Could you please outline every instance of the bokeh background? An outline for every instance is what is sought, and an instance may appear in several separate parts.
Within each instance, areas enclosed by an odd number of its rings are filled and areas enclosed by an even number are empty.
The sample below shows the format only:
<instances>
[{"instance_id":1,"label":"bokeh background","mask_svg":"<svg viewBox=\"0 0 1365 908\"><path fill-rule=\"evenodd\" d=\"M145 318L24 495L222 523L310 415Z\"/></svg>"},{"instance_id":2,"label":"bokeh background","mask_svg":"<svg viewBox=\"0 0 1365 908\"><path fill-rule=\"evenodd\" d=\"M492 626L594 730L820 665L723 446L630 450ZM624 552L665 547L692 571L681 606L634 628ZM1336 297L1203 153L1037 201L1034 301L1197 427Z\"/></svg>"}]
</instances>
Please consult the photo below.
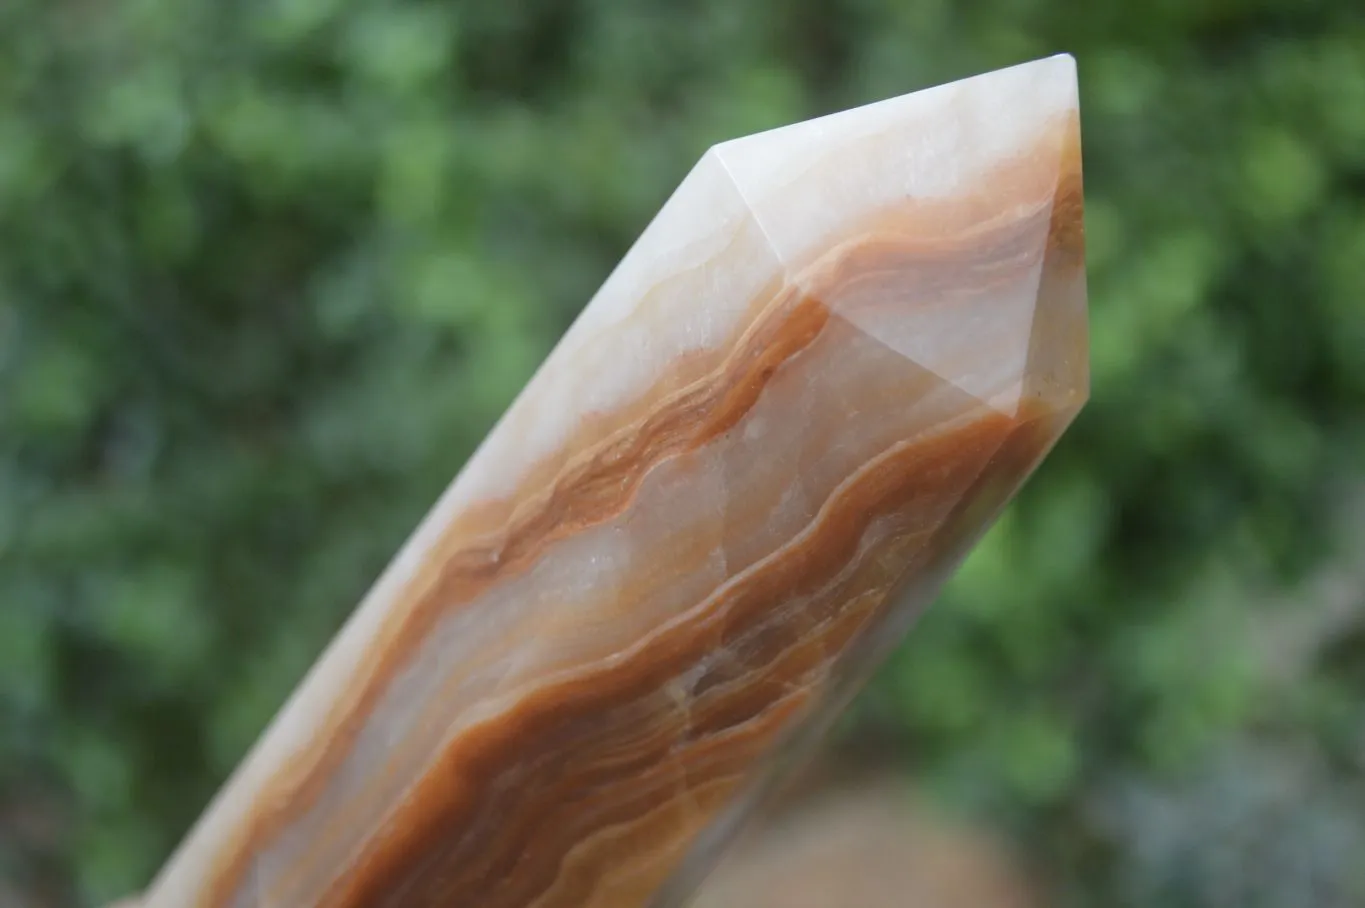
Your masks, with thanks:
<instances>
[{"instance_id":1,"label":"bokeh background","mask_svg":"<svg viewBox=\"0 0 1365 908\"><path fill-rule=\"evenodd\" d=\"M865 767L1005 848L1044 904L1232 908L1346 908L1365 904L1365 11L1356 0L1079 2L1056 0L411 0L3 0L0 4L0 906L88 907L144 884L395 549L689 166L711 142L1063 50L1078 56L1082 92L1093 347L1093 401L1059 449L848 717L830 762ZM852 881L823 904L852 908Z\"/></svg>"}]
</instances>

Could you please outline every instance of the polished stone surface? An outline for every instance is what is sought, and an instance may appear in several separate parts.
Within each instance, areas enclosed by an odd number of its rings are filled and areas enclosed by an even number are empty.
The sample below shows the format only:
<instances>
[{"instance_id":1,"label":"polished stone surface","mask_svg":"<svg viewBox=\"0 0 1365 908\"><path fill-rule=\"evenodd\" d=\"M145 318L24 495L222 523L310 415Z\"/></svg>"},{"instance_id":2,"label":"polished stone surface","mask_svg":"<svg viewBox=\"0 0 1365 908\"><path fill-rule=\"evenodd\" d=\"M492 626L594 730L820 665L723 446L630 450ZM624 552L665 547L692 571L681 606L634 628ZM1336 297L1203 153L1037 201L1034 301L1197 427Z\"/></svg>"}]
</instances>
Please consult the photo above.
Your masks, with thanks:
<instances>
[{"instance_id":1,"label":"polished stone surface","mask_svg":"<svg viewBox=\"0 0 1365 908\"><path fill-rule=\"evenodd\" d=\"M149 908L638 908L679 903L789 756L803 750L903 631L1071 421L1088 392L1079 132L1074 62L1056 57L715 146L688 175L358 609L149 891Z\"/></svg>"}]
</instances>

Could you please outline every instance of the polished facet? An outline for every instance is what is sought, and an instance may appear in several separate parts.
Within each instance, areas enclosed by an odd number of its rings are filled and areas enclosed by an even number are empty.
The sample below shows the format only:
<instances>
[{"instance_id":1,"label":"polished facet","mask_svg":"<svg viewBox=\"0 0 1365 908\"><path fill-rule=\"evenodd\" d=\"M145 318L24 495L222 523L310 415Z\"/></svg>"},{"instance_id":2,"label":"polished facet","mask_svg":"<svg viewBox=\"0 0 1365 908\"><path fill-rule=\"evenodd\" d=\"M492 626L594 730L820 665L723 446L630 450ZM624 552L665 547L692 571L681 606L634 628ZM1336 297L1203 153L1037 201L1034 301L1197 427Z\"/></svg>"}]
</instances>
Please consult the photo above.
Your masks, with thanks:
<instances>
[{"instance_id":1,"label":"polished facet","mask_svg":"<svg viewBox=\"0 0 1365 908\"><path fill-rule=\"evenodd\" d=\"M150 908L464 908L640 908L680 901L745 812L854 691L1045 454L1085 400L1087 385L1080 152L1074 63L1060 56L719 145L709 151L668 201L353 616L150 890Z\"/></svg>"}]
</instances>

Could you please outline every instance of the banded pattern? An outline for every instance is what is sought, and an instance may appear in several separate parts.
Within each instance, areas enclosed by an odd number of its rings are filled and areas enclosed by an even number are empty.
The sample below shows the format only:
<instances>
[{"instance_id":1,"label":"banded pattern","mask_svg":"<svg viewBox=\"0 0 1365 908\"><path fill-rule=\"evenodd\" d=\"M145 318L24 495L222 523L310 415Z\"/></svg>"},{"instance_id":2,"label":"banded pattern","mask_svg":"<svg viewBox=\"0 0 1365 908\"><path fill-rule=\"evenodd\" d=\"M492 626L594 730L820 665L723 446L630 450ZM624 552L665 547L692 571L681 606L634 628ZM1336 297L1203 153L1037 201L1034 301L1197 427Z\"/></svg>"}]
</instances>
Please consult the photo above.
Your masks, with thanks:
<instances>
[{"instance_id":1,"label":"banded pattern","mask_svg":"<svg viewBox=\"0 0 1365 908\"><path fill-rule=\"evenodd\" d=\"M1086 397L1086 349L1079 137L1072 62L1056 58L713 148L679 189L422 526L201 821L150 892L150 908L464 908L637 908L683 893L724 840L725 821L764 783L764 768L840 706L1049 449ZM921 161L905 142L955 129L944 151L926 138ZM951 180L920 175L934 160L953 169ZM753 162L767 156L777 164L761 180Z\"/></svg>"}]
</instances>

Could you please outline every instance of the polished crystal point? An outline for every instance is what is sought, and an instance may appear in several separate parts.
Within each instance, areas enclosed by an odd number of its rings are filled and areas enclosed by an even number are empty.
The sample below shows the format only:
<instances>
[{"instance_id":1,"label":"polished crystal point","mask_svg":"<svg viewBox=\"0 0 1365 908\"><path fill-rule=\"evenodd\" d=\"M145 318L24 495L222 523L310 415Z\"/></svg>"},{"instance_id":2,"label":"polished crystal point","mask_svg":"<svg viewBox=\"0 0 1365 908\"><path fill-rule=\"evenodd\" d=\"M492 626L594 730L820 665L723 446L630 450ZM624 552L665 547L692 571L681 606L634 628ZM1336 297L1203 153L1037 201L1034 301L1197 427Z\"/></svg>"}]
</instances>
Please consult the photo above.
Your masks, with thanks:
<instances>
[{"instance_id":1,"label":"polished crystal point","mask_svg":"<svg viewBox=\"0 0 1365 908\"><path fill-rule=\"evenodd\" d=\"M640 908L680 903L741 820L847 700L1054 443L1088 394L1077 91L1072 59L1059 56L714 146L688 175L358 609L150 889L149 908Z\"/></svg>"}]
</instances>

